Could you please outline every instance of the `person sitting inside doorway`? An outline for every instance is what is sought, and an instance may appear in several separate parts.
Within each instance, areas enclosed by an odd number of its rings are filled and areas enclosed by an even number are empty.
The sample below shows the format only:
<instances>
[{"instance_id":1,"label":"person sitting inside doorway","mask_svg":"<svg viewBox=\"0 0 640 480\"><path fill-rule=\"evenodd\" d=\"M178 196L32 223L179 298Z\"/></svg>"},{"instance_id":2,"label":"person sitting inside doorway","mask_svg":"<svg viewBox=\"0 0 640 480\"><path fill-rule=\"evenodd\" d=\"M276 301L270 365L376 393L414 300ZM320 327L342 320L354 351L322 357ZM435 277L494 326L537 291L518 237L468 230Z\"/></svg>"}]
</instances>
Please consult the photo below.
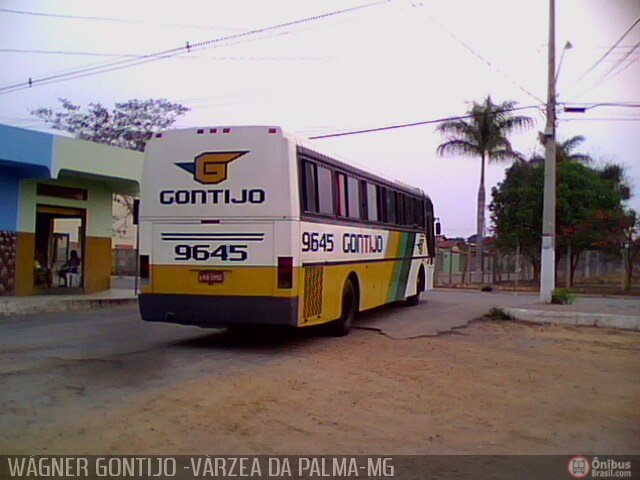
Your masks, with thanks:
<instances>
[{"instance_id":1,"label":"person sitting inside doorway","mask_svg":"<svg viewBox=\"0 0 640 480\"><path fill-rule=\"evenodd\" d=\"M68 287L67 280L67 273L79 273L79 269L81 264L81 261L76 250L71 250L69 259L62 266L58 273L60 278L64 283L64 287Z\"/></svg>"},{"instance_id":2,"label":"person sitting inside doorway","mask_svg":"<svg viewBox=\"0 0 640 480\"><path fill-rule=\"evenodd\" d=\"M52 281L52 277L50 269L46 267L44 260L44 255L36 253L35 257L34 266L34 276L35 284L43 284L47 287L51 287Z\"/></svg>"}]
</instances>

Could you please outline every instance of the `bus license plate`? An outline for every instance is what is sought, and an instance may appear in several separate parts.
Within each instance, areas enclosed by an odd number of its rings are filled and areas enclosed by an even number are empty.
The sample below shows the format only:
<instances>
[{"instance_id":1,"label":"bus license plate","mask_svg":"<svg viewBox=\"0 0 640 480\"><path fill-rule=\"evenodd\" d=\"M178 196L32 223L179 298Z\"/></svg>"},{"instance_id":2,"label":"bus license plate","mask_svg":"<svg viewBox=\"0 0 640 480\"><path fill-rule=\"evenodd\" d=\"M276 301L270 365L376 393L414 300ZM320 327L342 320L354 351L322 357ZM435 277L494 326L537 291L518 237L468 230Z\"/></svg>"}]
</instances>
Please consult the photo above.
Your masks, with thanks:
<instances>
[{"instance_id":1,"label":"bus license plate","mask_svg":"<svg viewBox=\"0 0 640 480\"><path fill-rule=\"evenodd\" d=\"M201 283L206 283L210 285L218 283L224 283L224 271L216 271L210 270L208 271L202 271L198 272L198 281Z\"/></svg>"}]
</instances>

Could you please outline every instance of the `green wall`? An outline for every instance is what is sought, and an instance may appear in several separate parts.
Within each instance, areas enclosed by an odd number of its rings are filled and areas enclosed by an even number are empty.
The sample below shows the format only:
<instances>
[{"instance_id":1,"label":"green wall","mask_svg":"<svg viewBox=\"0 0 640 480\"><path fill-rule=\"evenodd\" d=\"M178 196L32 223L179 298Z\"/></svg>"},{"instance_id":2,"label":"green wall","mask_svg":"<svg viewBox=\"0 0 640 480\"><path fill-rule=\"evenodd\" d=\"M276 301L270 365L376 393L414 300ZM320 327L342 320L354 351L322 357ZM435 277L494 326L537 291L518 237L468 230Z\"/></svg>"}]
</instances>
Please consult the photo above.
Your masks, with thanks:
<instances>
[{"instance_id":1,"label":"green wall","mask_svg":"<svg viewBox=\"0 0 640 480\"><path fill-rule=\"evenodd\" d=\"M112 231L112 190L103 182L84 180L80 181L68 180L24 180L20 181L18 231L31 233L35 233L36 204L86 209L87 214L86 236L111 237ZM83 201L36 195L36 183L45 183L78 188L88 189L88 201Z\"/></svg>"}]
</instances>

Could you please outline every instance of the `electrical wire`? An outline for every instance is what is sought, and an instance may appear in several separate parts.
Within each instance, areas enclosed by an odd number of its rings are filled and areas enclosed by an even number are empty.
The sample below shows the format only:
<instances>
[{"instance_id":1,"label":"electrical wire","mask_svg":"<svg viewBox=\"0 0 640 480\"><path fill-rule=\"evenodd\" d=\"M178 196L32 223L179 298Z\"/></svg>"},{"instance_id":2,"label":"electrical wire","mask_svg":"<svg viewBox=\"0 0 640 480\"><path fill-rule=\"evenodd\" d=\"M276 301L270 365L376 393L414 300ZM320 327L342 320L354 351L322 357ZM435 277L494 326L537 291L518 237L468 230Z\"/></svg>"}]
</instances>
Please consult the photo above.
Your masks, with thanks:
<instances>
[{"instance_id":1,"label":"electrical wire","mask_svg":"<svg viewBox=\"0 0 640 480\"><path fill-rule=\"evenodd\" d=\"M592 89L597 87L604 82L609 78L612 78L624 70L638 59L633 60L628 63L618 72L609 77L610 74L615 70L640 47L640 42L634 44L636 45L624 55L621 59L617 60L615 64L609 68L593 86Z\"/></svg>"},{"instance_id":2,"label":"electrical wire","mask_svg":"<svg viewBox=\"0 0 640 480\"><path fill-rule=\"evenodd\" d=\"M0 53L40 54L49 55L84 56L105 57L128 58L142 58L144 54L107 53L97 52L75 51L49 50L27 49L0 48ZM309 60L333 60L329 57L311 56L282 57L274 56L216 56L210 57L194 56L192 55L188 57L180 57L180 59L189 60L223 60L246 61L266 60L269 61L286 61Z\"/></svg>"},{"instance_id":3,"label":"electrical wire","mask_svg":"<svg viewBox=\"0 0 640 480\"><path fill-rule=\"evenodd\" d=\"M640 53L634 58L629 60L625 65L612 75L609 79L613 78L617 76L626 70L626 69L640 60ZM638 45L640 46L640 42Z\"/></svg>"},{"instance_id":4,"label":"electrical wire","mask_svg":"<svg viewBox=\"0 0 640 480\"><path fill-rule=\"evenodd\" d=\"M90 67L84 67L64 73L35 79L31 78L26 81L0 87L0 95L48 84L100 74L170 58L193 51L223 45L230 41L241 39L248 37L252 39L258 35L333 17L383 4L389 3L389 0L379 0L369 3L282 23L200 42L191 45L188 43L184 46L140 56L139 58L127 59ZM288 32L278 32L282 34Z\"/></svg>"},{"instance_id":5,"label":"electrical wire","mask_svg":"<svg viewBox=\"0 0 640 480\"><path fill-rule=\"evenodd\" d=\"M33 16L78 20L83 20L100 21L120 23L142 25L159 26L163 27L178 28L203 29L210 30L241 31L245 31L248 29L242 29L223 27L209 26L186 24L157 23L139 20L125 19L108 17L59 14L18 10L5 8L0 8L0 12L13 14Z\"/></svg>"},{"instance_id":6,"label":"electrical wire","mask_svg":"<svg viewBox=\"0 0 640 480\"><path fill-rule=\"evenodd\" d=\"M507 80L519 89L532 98L543 104L546 104L543 100L517 82L496 65L490 61L465 42L459 38L430 15L427 15L427 18L446 33L453 39L478 58L501 75Z\"/></svg>"},{"instance_id":7,"label":"electrical wire","mask_svg":"<svg viewBox=\"0 0 640 480\"><path fill-rule=\"evenodd\" d=\"M597 67L624 39L634 27L640 23L640 17L638 17L633 23L619 38L612 47L611 47L590 67L578 78L577 83L578 83L587 75Z\"/></svg>"},{"instance_id":8,"label":"electrical wire","mask_svg":"<svg viewBox=\"0 0 640 480\"><path fill-rule=\"evenodd\" d=\"M633 121L640 121L640 117L595 117L593 118L569 118L559 119L559 121L567 122L570 121Z\"/></svg>"},{"instance_id":9,"label":"electrical wire","mask_svg":"<svg viewBox=\"0 0 640 480\"><path fill-rule=\"evenodd\" d=\"M397 129L413 127L425 125L441 123L454 120L460 120L474 117L474 114L466 114L466 115L447 117L436 119L415 122L400 124L364 129L329 134L312 136L308 138L313 140L346 136L369 133L379 132ZM540 107L540 105L528 105L530 106L525 106L492 111L486 113L503 113L523 110L528 109L536 109Z\"/></svg>"}]
</instances>

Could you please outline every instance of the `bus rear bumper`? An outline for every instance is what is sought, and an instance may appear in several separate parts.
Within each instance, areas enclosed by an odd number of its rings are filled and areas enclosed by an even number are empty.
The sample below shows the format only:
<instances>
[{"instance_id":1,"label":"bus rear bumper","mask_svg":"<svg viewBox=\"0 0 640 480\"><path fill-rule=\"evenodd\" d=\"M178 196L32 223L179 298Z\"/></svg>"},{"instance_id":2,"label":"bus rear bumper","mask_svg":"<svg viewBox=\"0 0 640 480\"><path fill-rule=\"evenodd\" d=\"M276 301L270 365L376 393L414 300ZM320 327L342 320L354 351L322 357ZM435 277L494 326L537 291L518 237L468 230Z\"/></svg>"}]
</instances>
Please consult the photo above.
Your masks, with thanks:
<instances>
[{"instance_id":1,"label":"bus rear bumper","mask_svg":"<svg viewBox=\"0 0 640 480\"><path fill-rule=\"evenodd\" d=\"M139 294L139 308L142 319L146 321L164 322L205 327L226 327L240 325L267 325L296 326L298 314L298 298L218 296L199 295L151 294Z\"/></svg>"}]
</instances>

